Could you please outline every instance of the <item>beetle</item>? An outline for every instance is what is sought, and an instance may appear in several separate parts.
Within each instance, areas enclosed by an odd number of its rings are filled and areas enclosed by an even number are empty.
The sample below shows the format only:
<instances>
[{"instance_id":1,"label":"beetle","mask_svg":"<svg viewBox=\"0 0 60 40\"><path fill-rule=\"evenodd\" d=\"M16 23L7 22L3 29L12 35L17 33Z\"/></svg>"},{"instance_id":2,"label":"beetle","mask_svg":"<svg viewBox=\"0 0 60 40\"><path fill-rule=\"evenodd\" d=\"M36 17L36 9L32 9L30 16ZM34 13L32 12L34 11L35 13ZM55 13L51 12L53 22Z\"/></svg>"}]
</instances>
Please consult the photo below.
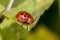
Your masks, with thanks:
<instances>
[{"instance_id":1,"label":"beetle","mask_svg":"<svg viewBox=\"0 0 60 40\"><path fill-rule=\"evenodd\" d=\"M32 16L32 15L25 11L19 11L16 15L16 19L21 22L25 23L30 24L34 22L34 20ZM28 27L27 28L28 30Z\"/></svg>"},{"instance_id":2,"label":"beetle","mask_svg":"<svg viewBox=\"0 0 60 40\"><path fill-rule=\"evenodd\" d=\"M19 11L17 15L16 14L16 18L19 22L20 21L24 23L29 23L30 24L34 22L34 20L32 16L30 16L32 15L25 11Z\"/></svg>"}]
</instances>

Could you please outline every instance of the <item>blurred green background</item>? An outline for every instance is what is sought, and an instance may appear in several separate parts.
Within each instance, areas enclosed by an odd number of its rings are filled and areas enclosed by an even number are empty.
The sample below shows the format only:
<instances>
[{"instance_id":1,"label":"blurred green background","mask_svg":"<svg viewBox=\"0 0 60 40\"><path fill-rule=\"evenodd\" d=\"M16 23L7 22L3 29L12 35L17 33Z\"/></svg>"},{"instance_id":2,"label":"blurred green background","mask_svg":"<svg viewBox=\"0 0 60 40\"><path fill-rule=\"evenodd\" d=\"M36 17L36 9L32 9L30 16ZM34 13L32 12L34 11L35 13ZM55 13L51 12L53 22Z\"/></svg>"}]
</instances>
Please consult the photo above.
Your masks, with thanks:
<instances>
[{"instance_id":1,"label":"blurred green background","mask_svg":"<svg viewBox=\"0 0 60 40\"><path fill-rule=\"evenodd\" d=\"M59 20L59 8L60 8L59 4L60 5L60 0L54 0L53 4L50 7L49 9L45 11L43 15L41 15L41 17L39 19L38 23L37 24L34 28L31 29L32 30L27 33L27 31L25 29L23 29L23 27L21 27L21 28L19 27L20 25L17 24L16 22L13 23L12 21L11 27L9 28L9 27L7 29L6 28L2 30L0 30L1 33L0 40L10 40L10 37L12 40L60 40L60 25L59 24L60 22L59 22L60 20ZM15 2L13 3L13 6L12 6L13 9L14 7L18 6L20 2L21 3L21 2L24 2L25 0L20 0L18 1L18 0L15 0ZM5 0L6 1L6 3L3 0L0 0L0 4L2 4L4 8L7 6L8 0ZM17 37L15 35L17 33L17 30L19 33L22 33ZM11 32L10 30L10 28L14 29L14 31ZM25 35L24 37L22 35ZM21 39L18 38L21 37ZM16 25L17 27L15 27ZM20 28L19 30L18 28ZM6 34L6 32L8 33ZM15 30L15 29L17 29ZM22 31L24 31L22 32ZM24 30L25 30L25 31ZM8 31L8 32L7 32ZM13 35L13 36L12 36ZM12 36L12 37L11 36ZM16 39L17 38L17 39Z\"/></svg>"}]
</instances>

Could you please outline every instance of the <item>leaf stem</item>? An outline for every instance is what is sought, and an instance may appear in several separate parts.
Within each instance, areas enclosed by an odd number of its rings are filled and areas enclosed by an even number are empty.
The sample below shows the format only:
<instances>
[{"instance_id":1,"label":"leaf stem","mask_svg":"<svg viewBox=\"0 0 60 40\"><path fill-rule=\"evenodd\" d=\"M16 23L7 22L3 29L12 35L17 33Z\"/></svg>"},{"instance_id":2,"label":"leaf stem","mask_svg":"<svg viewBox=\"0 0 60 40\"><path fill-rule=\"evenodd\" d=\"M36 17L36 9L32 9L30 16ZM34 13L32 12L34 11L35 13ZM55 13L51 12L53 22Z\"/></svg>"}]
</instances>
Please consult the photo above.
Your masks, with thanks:
<instances>
[{"instance_id":1,"label":"leaf stem","mask_svg":"<svg viewBox=\"0 0 60 40\"><path fill-rule=\"evenodd\" d=\"M9 11L11 8L14 1L15 0L9 0L8 4L5 10L5 11Z\"/></svg>"}]
</instances>

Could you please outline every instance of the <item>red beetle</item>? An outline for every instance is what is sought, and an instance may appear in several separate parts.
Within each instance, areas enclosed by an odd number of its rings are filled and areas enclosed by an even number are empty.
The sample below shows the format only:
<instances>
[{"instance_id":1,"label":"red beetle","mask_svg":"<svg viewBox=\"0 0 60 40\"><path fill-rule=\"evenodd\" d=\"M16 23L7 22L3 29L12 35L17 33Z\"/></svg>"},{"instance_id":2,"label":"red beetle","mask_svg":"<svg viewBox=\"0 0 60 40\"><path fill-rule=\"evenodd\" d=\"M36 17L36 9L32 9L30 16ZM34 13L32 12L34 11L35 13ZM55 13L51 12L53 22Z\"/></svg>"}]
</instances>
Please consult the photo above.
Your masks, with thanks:
<instances>
[{"instance_id":1,"label":"red beetle","mask_svg":"<svg viewBox=\"0 0 60 40\"><path fill-rule=\"evenodd\" d=\"M30 16L32 15L25 11L21 11L17 13L19 14L16 15L16 19L19 21L20 21L24 23L29 23L30 24L34 22L34 20L32 16Z\"/></svg>"}]
</instances>

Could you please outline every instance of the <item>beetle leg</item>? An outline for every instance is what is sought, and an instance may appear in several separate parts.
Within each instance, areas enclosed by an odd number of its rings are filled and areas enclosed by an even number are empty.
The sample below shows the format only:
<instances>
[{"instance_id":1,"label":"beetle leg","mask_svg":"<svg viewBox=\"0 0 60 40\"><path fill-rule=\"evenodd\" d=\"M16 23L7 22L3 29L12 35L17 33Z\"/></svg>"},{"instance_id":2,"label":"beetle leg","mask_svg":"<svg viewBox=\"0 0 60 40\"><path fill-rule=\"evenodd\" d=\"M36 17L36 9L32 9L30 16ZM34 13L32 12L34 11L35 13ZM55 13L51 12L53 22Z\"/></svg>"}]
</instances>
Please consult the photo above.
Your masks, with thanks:
<instances>
[{"instance_id":1,"label":"beetle leg","mask_svg":"<svg viewBox=\"0 0 60 40\"><path fill-rule=\"evenodd\" d=\"M27 32L28 30L28 23L27 25Z\"/></svg>"},{"instance_id":2,"label":"beetle leg","mask_svg":"<svg viewBox=\"0 0 60 40\"><path fill-rule=\"evenodd\" d=\"M28 32L28 23L26 23L26 29ZM25 23L23 23L22 25L23 27Z\"/></svg>"},{"instance_id":3,"label":"beetle leg","mask_svg":"<svg viewBox=\"0 0 60 40\"><path fill-rule=\"evenodd\" d=\"M34 21L38 20L35 18L39 18L37 17L39 16L35 17Z\"/></svg>"},{"instance_id":4,"label":"beetle leg","mask_svg":"<svg viewBox=\"0 0 60 40\"><path fill-rule=\"evenodd\" d=\"M22 23L22 27L23 25L25 23Z\"/></svg>"}]
</instances>

